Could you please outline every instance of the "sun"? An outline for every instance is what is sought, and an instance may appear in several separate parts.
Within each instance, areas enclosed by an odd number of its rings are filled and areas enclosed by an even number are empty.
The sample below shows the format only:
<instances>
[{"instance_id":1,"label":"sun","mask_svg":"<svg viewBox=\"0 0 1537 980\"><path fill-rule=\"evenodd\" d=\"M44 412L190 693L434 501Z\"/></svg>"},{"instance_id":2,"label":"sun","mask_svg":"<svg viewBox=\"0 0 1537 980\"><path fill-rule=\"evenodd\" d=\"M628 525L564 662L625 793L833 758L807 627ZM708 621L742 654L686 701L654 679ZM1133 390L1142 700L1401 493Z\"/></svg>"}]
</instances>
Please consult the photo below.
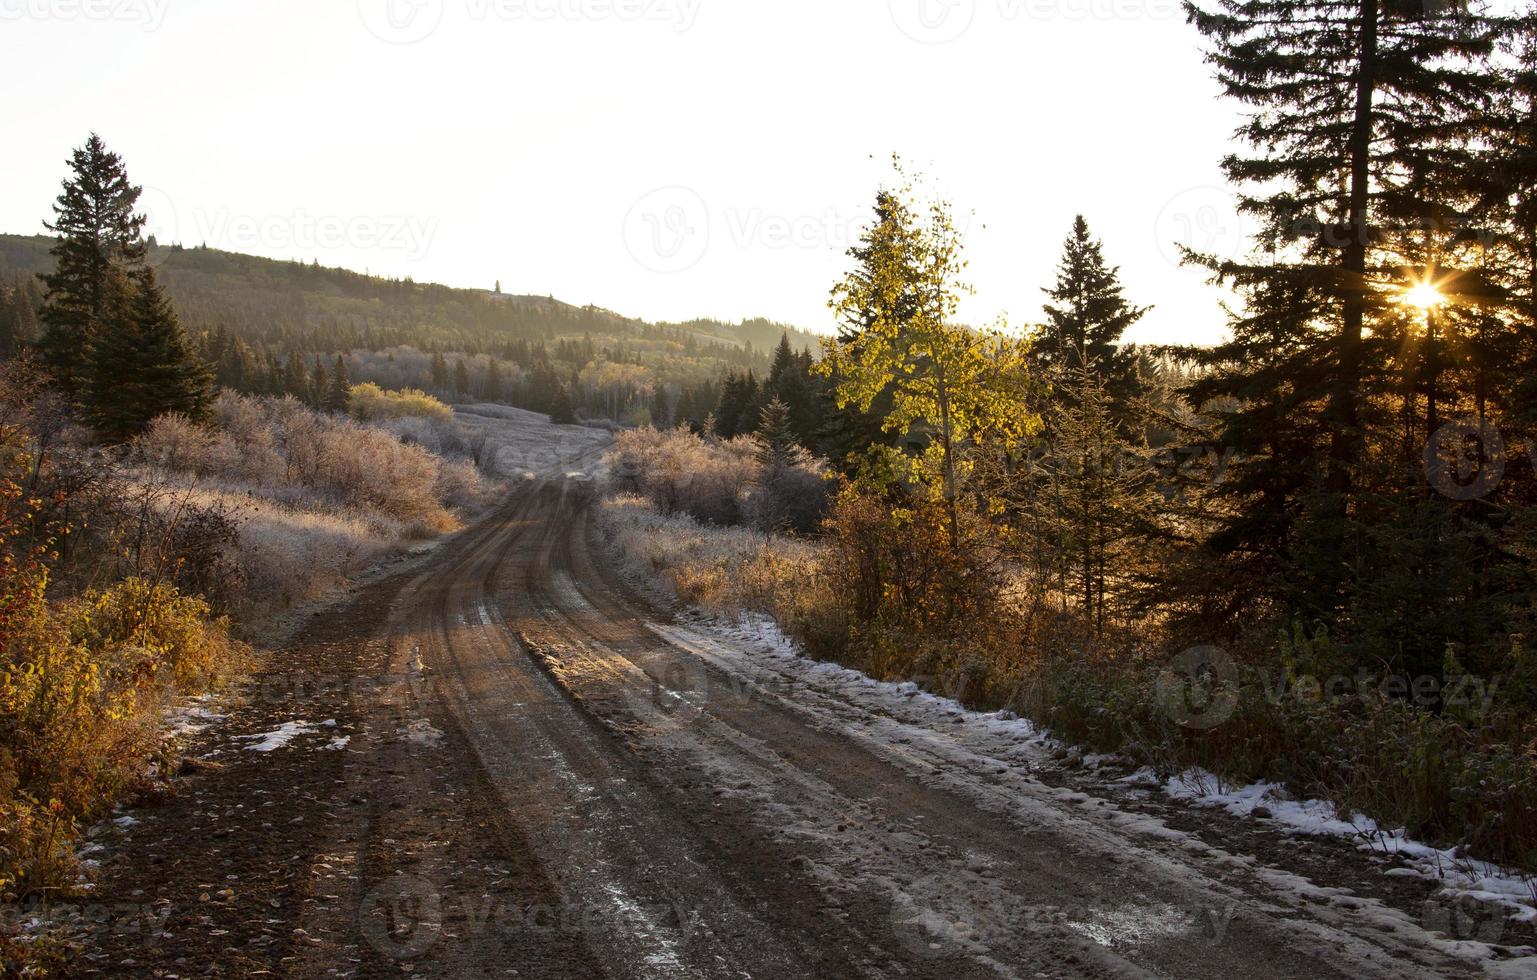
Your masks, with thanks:
<instances>
[{"instance_id":1,"label":"sun","mask_svg":"<svg viewBox=\"0 0 1537 980\"><path fill-rule=\"evenodd\" d=\"M1427 312L1441 305L1446 302L1446 297L1430 281L1422 281L1416 283L1404 290L1401 296L1401 301L1405 304Z\"/></svg>"}]
</instances>

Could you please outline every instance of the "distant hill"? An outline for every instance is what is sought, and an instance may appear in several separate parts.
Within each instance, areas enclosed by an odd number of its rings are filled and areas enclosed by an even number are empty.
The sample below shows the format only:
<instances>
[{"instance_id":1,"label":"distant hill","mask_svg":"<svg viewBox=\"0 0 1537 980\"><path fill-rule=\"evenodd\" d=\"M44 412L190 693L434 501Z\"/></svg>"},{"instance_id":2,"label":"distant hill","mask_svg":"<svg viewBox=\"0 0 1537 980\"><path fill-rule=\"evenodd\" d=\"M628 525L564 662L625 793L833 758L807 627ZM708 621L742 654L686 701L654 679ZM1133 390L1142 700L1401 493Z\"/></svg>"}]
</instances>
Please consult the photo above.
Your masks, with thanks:
<instances>
[{"instance_id":1,"label":"distant hill","mask_svg":"<svg viewBox=\"0 0 1537 980\"><path fill-rule=\"evenodd\" d=\"M242 389L303 394L300 375L340 354L356 360L360 375L385 373L380 383L416 381L451 398L501 400L548 412L563 386L581 410L585 394L590 408L608 413L634 411L644 397L653 408L660 388L675 406L680 398L697 397L728 371L766 373L774 347L786 334L795 349L816 348L816 335L762 318L733 323L702 319L679 323L651 323L593 306L578 307L547 296L516 295L381 278L341 269L201 248L153 245L150 256L186 327L201 338L224 383ZM52 237L0 235L0 278L49 270ZM453 378L430 377L430 358L437 352L452 366L466 360L472 391L458 391ZM623 373L629 393L593 391ZM634 366L638 371L598 370L604 363ZM384 363L411 365L385 371Z\"/></svg>"}]
</instances>

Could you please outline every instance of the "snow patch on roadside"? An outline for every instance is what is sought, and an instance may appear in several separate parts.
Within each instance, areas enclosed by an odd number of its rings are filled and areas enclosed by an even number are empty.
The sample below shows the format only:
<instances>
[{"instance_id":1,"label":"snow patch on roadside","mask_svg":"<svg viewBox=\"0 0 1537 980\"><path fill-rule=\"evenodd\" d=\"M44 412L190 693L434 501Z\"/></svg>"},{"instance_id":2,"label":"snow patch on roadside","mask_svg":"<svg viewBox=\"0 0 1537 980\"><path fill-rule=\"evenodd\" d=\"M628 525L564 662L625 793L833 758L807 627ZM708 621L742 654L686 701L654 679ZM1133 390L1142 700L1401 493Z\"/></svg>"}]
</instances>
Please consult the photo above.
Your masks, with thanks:
<instances>
[{"instance_id":1,"label":"snow patch on roadside","mask_svg":"<svg viewBox=\"0 0 1537 980\"><path fill-rule=\"evenodd\" d=\"M248 751L267 753L286 747L298 737L312 733L321 727L335 727L336 723L333 719L322 723L316 723L300 720L286 722L270 732L247 735L235 736L236 740L249 741L253 743L244 747Z\"/></svg>"},{"instance_id":2,"label":"snow patch on roadside","mask_svg":"<svg viewBox=\"0 0 1537 980\"><path fill-rule=\"evenodd\" d=\"M1509 869L1459 854L1457 848L1441 849L1407 838L1403 829L1386 829L1365 815L1343 816L1331 802L1316 799L1293 801L1282 785L1264 782L1236 788L1225 786L1220 778L1205 770L1193 769L1169 779L1162 786L1169 796L1198 807L1219 808L1233 815L1247 818L1260 806L1270 811L1270 819L1288 833L1354 839L1362 850L1401 858L1420 876L1440 883L1448 894L1504 906L1518 922L1537 921L1537 882Z\"/></svg>"},{"instance_id":3,"label":"snow patch on roadside","mask_svg":"<svg viewBox=\"0 0 1537 980\"><path fill-rule=\"evenodd\" d=\"M1025 743L1044 749L1059 748L1062 744L1030 721L1010 711L978 712L965 707L957 700L929 692L913 681L889 682L876 680L857 670L833 663L810 660L801 655L794 641L785 635L772 618L759 614L744 614L736 624L716 624L716 631L730 638L750 642L793 669L832 686L841 695L883 714L889 714L889 703L894 698L905 702L902 721L929 726L963 724L1014 743ZM653 625L652 629L667 638L662 628Z\"/></svg>"},{"instance_id":4,"label":"snow patch on roadside","mask_svg":"<svg viewBox=\"0 0 1537 980\"><path fill-rule=\"evenodd\" d=\"M213 709L214 698L210 695L183 698L164 713L165 732L172 737L188 737L199 733L226 719L228 715Z\"/></svg>"}]
</instances>

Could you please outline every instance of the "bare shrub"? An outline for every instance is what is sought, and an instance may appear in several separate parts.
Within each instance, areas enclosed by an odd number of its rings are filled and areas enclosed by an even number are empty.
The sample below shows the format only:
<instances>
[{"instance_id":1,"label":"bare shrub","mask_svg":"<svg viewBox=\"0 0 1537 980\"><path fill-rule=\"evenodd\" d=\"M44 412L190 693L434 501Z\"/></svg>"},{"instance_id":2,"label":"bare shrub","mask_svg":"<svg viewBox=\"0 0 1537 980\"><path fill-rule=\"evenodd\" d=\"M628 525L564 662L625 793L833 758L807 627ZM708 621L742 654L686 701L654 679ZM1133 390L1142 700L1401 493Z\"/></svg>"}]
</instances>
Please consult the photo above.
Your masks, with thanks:
<instances>
[{"instance_id":1,"label":"bare shrub","mask_svg":"<svg viewBox=\"0 0 1537 980\"><path fill-rule=\"evenodd\" d=\"M164 469L206 472L213 461L213 450L219 438L214 431L194 423L183 414L171 413L154 419L146 430L131 442L130 451L137 459L146 464Z\"/></svg>"},{"instance_id":2,"label":"bare shrub","mask_svg":"<svg viewBox=\"0 0 1537 980\"><path fill-rule=\"evenodd\" d=\"M485 503L488 492L487 485L476 466L468 461L444 462L439 468L435 490L437 497L448 507L465 510L477 507Z\"/></svg>"},{"instance_id":3,"label":"bare shrub","mask_svg":"<svg viewBox=\"0 0 1537 980\"><path fill-rule=\"evenodd\" d=\"M809 532L815 528L827 503L820 463L807 462L768 471L758 462L758 443L747 437L724 441L704 439L685 429L662 430L642 428L619 433L609 462L610 486L617 491L644 495L664 516L682 512L708 524L724 525L749 524L763 530L795 529Z\"/></svg>"},{"instance_id":4,"label":"bare shrub","mask_svg":"<svg viewBox=\"0 0 1537 980\"><path fill-rule=\"evenodd\" d=\"M767 532L789 532L808 534L817 530L828 510L830 484L822 466L815 461L794 466L776 468L764 473L749 494L744 507L744 518L751 526Z\"/></svg>"}]
</instances>

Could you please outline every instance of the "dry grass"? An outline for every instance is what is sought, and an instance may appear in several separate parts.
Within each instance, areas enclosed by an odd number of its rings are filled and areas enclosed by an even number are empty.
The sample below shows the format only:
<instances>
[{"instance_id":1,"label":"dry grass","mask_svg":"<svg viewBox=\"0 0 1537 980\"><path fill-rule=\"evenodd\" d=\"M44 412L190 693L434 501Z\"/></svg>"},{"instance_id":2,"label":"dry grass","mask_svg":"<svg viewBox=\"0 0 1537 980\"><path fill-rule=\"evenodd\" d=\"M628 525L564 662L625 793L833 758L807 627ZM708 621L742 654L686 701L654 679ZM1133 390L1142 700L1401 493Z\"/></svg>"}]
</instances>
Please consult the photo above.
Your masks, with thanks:
<instances>
[{"instance_id":1,"label":"dry grass","mask_svg":"<svg viewBox=\"0 0 1537 980\"><path fill-rule=\"evenodd\" d=\"M457 529L462 515L484 506L494 489L477 468L475 455L481 444L474 431L435 411L415 412L416 397L379 393L386 419L375 426L311 411L291 399L253 398L227 394L218 399L215 426L199 427L173 416L159 419L134 443L127 479L139 487L172 487L174 492L157 495L162 510L224 514L237 528L238 538L225 557L238 569L239 594L233 604L247 627L285 609L321 596L405 545Z\"/></svg>"}]
</instances>

